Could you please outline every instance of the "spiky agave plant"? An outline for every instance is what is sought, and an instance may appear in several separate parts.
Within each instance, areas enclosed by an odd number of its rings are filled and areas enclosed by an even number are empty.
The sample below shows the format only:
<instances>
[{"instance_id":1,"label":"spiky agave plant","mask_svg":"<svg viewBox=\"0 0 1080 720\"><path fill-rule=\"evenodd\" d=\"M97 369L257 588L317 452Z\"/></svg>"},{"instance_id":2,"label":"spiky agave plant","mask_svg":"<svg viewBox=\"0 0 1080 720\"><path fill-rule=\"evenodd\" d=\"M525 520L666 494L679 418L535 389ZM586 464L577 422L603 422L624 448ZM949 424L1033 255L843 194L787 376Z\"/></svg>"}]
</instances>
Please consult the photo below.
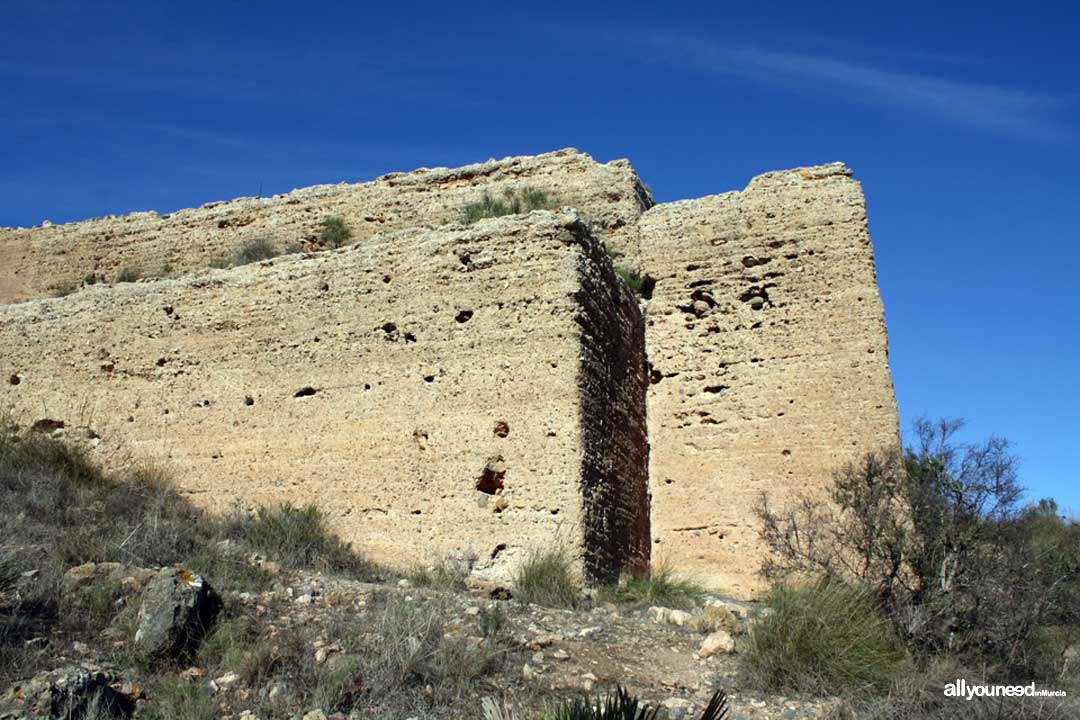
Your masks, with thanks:
<instances>
[{"instance_id":1,"label":"spiky agave plant","mask_svg":"<svg viewBox=\"0 0 1080 720\"><path fill-rule=\"evenodd\" d=\"M556 708L550 715L551 720L654 720L658 717L659 707L642 706L638 698L630 695L624 688L618 687L615 694L596 701L578 699L566 702ZM722 720L728 716L727 697L723 690L718 690L713 695L698 720Z\"/></svg>"}]
</instances>

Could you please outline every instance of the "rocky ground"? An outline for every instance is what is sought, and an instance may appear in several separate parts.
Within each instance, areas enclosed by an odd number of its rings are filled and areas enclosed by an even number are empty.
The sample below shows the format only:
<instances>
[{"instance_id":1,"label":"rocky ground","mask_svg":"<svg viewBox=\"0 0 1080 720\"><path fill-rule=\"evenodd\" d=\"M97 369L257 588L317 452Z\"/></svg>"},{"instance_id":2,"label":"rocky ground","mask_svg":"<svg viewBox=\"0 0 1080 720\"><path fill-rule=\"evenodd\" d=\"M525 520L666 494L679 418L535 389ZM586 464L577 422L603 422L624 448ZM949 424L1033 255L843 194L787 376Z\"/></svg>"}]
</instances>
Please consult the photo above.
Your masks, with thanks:
<instances>
[{"instance_id":1,"label":"rocky ground","mask_svg":"<svg viewBox=\"0 0 1080 720\"><path fill-rule=\"evenodd\" d=\"M288 570L256 557L251 560L273 578L264 591L223 593L212 629L196 650L185 646L183 625L198 614L201 600L188 590L201 579L168 569L158 571L111 563L79 565L65 574L62 589L69 608L106 603L104 627L77 627L24 641L40 672L17 683L5 693L2 718L60 716L81 702L79 693L108 692L119 713L152 718L433 718L481 717L481 699L492 696L525 717L557 699L613 691L619 684L648 702L662 706L662 718L694 718L717 688L728 692L732 718L820 718L838 711L836 701L755 694L742 690L738 658L739 636L756 611L752 606L713 596L686 610L643 603L618 604L595 599L584 609L555 609L494 597L491 588L441 590L394 578L372 584L321 572ZM158 586L182 588L175 595L152 589Z\"/></svg>"}]
</instances>

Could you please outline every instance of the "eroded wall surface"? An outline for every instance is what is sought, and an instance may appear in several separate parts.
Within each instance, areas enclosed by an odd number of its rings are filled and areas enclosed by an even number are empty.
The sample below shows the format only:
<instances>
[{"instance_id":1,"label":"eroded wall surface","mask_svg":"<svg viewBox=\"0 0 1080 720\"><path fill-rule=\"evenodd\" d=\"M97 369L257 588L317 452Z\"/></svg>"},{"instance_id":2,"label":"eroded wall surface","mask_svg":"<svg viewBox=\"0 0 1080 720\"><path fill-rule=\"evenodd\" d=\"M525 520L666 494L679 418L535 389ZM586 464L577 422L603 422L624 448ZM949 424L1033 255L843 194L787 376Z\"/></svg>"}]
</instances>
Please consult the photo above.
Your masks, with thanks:
<instances>
[{"instance_id":1,"label":"eroded wall surface","mask_svg":"<svg viewBox=\"0 0 1080 720\"><path fill-rule=\"evenodd\" d=\"M383 560L473 549L496 577L531 547L561 541L587 552L583 568L596 580L654 557L736 596L756 593L761 555L753 506L763 490L781 504L799 491L821 491L839 465L897 438L897 412L887 360L887 340L861 188L840 163L755 177L744 191L657 206L626 160L601 164L571 149L545 155L388 175L371 183L311 187L273 198L235 200L162 216L144 213L51 227L0 230L0 304L45 297L92 272L111 280L123 266L187 277L84 289L67 298L0 307L2 408L28 421L49 418L95 428L103 454L127 452L168 459L188 494L209 507L318 499L342 533ZM248 268L207 272L209 261L258 236L314 248L322 219L343 216L356 244L346 250L289 256ZM583 220L547 213L458 227L465 205L529 186L579 209ZM595 236L619 259L657 278L652 297L639 311ZM643 336L651 368L645 401Z\"/></svg>"},{"instance_id":2,"label":"eroded wall surface","mask_svg":"<svg viewBox=\"0 0 1080 720\"><path fill-rule=\"evenodd\" d=\"M651 461L654 555L731 593L750 596L762 585L755 575L762 558L753 506L763 491L780 504L798 492L823 490L835 469L867 450L897 442L898 416L887 359L887 338L861 188L842 164L771 173L755 178L744 191L655 206L641 218L643 265L658 279L647 313L647 346L652 367L648 409Z\"/></svg>"},{"instance_id":3,"label":"eroded wall surface","mask_svg":"<svg viewBox=\"0 0 1080 720\"><path fill-rule=\"evenodd\" d=\"M498 576L528 548L548 547L556 538L583 552L588 575L609 575L647 551L647 448L644 437L643 322L630 292L617 280L603 250L576 213L538 213L440 229L417 228L377 235L343 250L290 256L231 270L210 270L186 277L87 288L68 296L0 307L0 344L5 348L0 407L22 421L64 421L66 432L87 434L107 462L123 463L128 455L165 461L185 495L215 511L241 505L314 502L327 511L333 527L375 559L401 566L472 548L484 569ZM614 514L586 509L593 496L623 498ZM613 429L598 439L590 429L606 423Z\"/></svg>"},{"instance_id":4,"label":"eroded wall surface","mask_svg":"<svg viewBox=\"0 0 1080 720\"><path fill-rule=\"evenodd\" d=\"M279 247L301 245L310 250L317 246L321 222L328 216L341 216L353 234L353 243L388 231L460 221L465 205L480 201L485 193L495 200L528 187L545 192L554 203L575 207L604 234L611 250L637 258L637 217L654 202L627 161L619 160L601 164L571 148L537 156L509 158L455 168L436 168L387 175L368 183L313 186L268 198L242 198L162 215L146 212L29 229L0 228L0 304L52 296L93 276L112 281L124 267L149 276L180 275L205 268L253 238L268 238Z\"/></svg>"}]
</instances>

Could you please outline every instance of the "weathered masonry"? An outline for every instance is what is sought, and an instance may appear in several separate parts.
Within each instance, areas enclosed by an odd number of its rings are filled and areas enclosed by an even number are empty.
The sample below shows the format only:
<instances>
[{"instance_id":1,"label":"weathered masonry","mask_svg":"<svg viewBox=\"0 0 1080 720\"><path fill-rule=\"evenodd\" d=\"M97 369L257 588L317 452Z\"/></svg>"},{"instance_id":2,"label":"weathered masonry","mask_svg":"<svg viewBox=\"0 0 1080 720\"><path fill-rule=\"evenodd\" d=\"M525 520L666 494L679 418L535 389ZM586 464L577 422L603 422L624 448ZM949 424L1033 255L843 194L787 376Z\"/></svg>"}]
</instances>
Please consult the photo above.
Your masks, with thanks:
<instances>
[{"instance_id":1,"label":"weathered masonry","mask_svg":"<svg viewBox=\"0 0 1080 720\"><path fill-rule=\"evenodd\" d=\"M604 228L607 246L632 256L638 255L636 219L653 201L626 160L600 164L578 152L566 150L535 157L512 158L451 169L441 168L391 174L368 183L313 186L269 198L242 198L162 215L152 211L28 229L0 228L0 304L45 297L94 275L111 281L123 267L149 274L181 274L206 268L213 260L251 238L266 237L282 244L311 249L325 216L340 216L347 220L355 242L362 242L378 234L416 226L435 226L461 219L463 206L487 196L499 201L506 193L528 187L548 194L553 200L579 209L593 225Z\"/></svg>"},{"instance_id":2,"label":"weathered masonry","mask_svg":"<svg viewBox=\"0 0 1080 720\"><path fill-rule=\"evenodd\" d=\"M897 412L887 360L887 338L861 188L841 163L765 174L739 192L658 205L625 159L602 164L572 149L543 155L389 175L369 183L311 187L271 198L246 198L163 215L144 213L55 226L0 230L0 303L0 332L1 407L28 424L45 418L95 429L97 452L116 461L126 453L166 460L192 499L213 508L287 500L320 502L342 534L379 559L405 564L472 548L493 577L504 573L526 551L559 539L583 551L583 573L598 581L658 557L722 590L745 596L757 591L761 551L752 506L763 490L779 502L826 486L835 468L869 449L898 441ZM459 225L466 203L536 189L567 209ZM209 262L259 236L298 252L248 267L207 271ZM316 253L319 224L328 215L339 215L353 232L352 247ZM614 273L613 263L655 278L651 298L635 300ZM125 266L172 278L88 286L88 278L111 280ZM44 299L76 284L85 287L66 298Z\"/></svg>"},{"instance_id":3,"label":"weathered masonry","mask_svg":"<svg viewBox=\"0 0 1080 720\"><path fill-rule=\"evenodd\" d=\"M342 250L289 256L234 270L208 270L185 277L89 288L70 296L0 307L0 340L11 380L4 384L3 405L18 418L62 420L68 429L91 428L103 453L129 453L168 461L183 491L199 503L221 511L235 503L316 502L327 511L336 530L377 559L400 565L470 549L484 559L482 570L498 576L527 549L548 546L555 537L581 553L585 577L596 582L648 563L650 545L646 473L644 327L638 304L576 213L541 212L437 230L413 229L383 234Z\"/></svg>"},{"instance_id":4,"label":"weathered masonry","mask_svg":"<svg viewBox=\"0 0 1080 720\"><path fill-rule=\"evenodd\" d=\"M898 416L887 359L887 339L862 193L846 167L836 164L764 175L754 179L744 191L657 206L646 212L640 223L644 266L659 279L648 307L647 337L652 379L649 401L655 552L684 571L706 578L736 594L747 595L758 589L761 552L753 507L764 490L779 503L802 491L820 489L828 483L834 470L867 450L898 442Z\"/></svg>"}]
</instances>

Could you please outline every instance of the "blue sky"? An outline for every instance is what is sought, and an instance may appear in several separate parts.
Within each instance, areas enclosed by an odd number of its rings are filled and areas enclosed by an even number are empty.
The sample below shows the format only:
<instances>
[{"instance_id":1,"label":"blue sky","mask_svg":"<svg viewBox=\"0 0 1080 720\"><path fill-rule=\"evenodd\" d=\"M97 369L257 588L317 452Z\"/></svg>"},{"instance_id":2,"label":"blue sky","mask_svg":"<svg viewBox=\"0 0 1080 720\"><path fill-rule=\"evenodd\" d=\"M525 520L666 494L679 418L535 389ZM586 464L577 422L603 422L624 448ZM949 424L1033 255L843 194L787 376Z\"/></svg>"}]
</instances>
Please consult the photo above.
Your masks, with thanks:
<instances>
[{"instance_id":1,"label":"blue sky","mask_svg":"<svg viewBox=\"0 0 1080 720\"><path fill-rule=\"evenodd\" d=\"M315 183L367 180L385 172L576 147L603 161L628 156L661 202L742 188L756 173L842 159L864 184L890 335L891 360L905 431L914 417L965 417L970 440L998 434L1013 440L1031 497L1054 496L1067 509L1080 513L1080 429L1077 211L1080 207L1080 5L1073 3L748 3L567 5L416 3L61 2L3 0L0 40L0 226L24 226L147 209L167 211L242 195L271 194Z\"/></svg>"}]
</instances>

